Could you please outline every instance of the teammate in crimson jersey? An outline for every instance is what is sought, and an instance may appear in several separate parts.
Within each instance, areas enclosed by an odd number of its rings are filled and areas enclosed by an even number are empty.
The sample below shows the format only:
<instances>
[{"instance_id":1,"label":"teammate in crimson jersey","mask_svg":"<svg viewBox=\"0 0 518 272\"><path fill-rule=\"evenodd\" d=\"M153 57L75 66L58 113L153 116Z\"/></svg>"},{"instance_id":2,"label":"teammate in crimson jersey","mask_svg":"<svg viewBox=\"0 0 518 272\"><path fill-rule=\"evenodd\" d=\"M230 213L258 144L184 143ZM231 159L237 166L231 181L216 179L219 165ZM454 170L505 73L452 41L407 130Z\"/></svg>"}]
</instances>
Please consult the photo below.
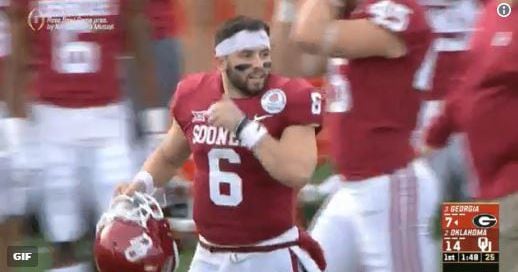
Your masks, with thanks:
<instances>
[{"instance_id":1,"label":"teammate in crimson jersey","mask_svg":"<svg viewBox=\"0 0 518 272\"><path fill-rule=\"evenodd\" d=\"M155 186L161 186L168 181L189 155L193 154L196 170L194 181L194 216L200 235L200 242L192 262L190 271L256 271L258 266L265 271L297 271L299 262L309 271L321 271L326 266L317 244L306 234L294 226L294 213L296 197L296 190L308 182L316 164L315 131L321 122L321 95L309 84L301 80L285 78L270 74L271 61L268 27L263 21L241 16L227 21L217 33L215 53L219 71L215 72L190 75L179 83L171 109L171 113L175 121L161 146L149 157L133 183L120 185L118 192L129 194L138 189L149 191Z\"/></svg>"},{"instance_id":2,"label":"teammate in crimson jersey","mask_svg":"<svg viewBox=\"0 0 518 272\"><path fill-rule=\"evenodd\" d=\"M17 26L23 29L13 43L13 48L31 48L15 59L25 56L30 52L36 64L35 91L35 100L32 110L36 131L35 136L40 144L44 176L43 197L41 222L46 238L54 244L52 271L89 271L88 263L79 263L74 255L72 243L83 236L88 226L83 211L81 199L92 201L88 204L98 217L108 207L115 185L120 179L129 178L133 170L132 151L129 140L127 108L123 102L119 79L118 57L127 51L134 55L142 70L139 76L146 92L141 98L147 106L153 106L156 87L150 72L152 68L151 58L146 56L146 24L143 18L143 2L139 0L81 0L74 3L64 0L53 1L28 0L12 2L24 3L27 11L18 15ZM28 78L27 70L10 66L13 76ZM18 119L15 125L22 131L27 125L26 120ZM87 169L89 174L85 175L80 169ZM27 67L27 60L23 60L21 65ZM84 186L90 190L79 190Z\"/></svg>"},{"instance_id":3,"label":"teammate in crimson jersey","mask_svg":"<svg viewBox=\"0 0 518 272\"><path fill-rule=\"evenodd\" d=\"M438 191L436 178L423 160L415 160L410 138L416 124L420 101L414 78L430 46L432 36L430 28L427 24L423 8L413 0L332 1L308 0L300 6L295 17L288 12L279 11L279 26L292 33L285 32L284 36L291 34L294 42L307 53L331 57L339 57L349 59L346 64L330 66L328 70L331 88L325 98L330 120L331 154L345 184L329 201L314 224L311 232L313 237L321 243L328 263L328 271L355 271L361 267L365 271L436 271L438 260L430 256L437 256L438 250L431 236L430 222L438 203ZM308 66L309 57L305 57L300 65L308 71L320 72L318 61ZM344 15L353 8L349 16Z\"/></svg>"},{"instance_id":4,"label":"teammate in crimson jersey","mask_svg":"<svg viewBox=\"0 0 518 272\"><path fill-rule=\"evenodd\" d=\"M470 0L453 1L433 0L421 1L425 8L435 36L433 44L433 50L426 56L424 68L419 75L425 80L432 79L426 83L431 90L422 92L424 99L422 105L415 138L417 149L423 144L424 132L434 118L438 115L443 104L443 99L458 86L465 71L464 64L467 50L469 50L469 41L473 32L474 23L478 8L478 1ZM448 147L430 156L429 160L441 183L441 198L445 201L455 201L466 199L469 194L467 188L467 174L464 138L462 134L458 134L450 140Z\"/></svg>"},{"instance_id":5,"label":"teammate in crimson jersey","mask_svg":"<svg viewBox=\"0 0 518 272\"><path fill-rule=\"evenodd\" d=\"M518 263L514 253L518 251L516 240L518 236L518 219L516 211L518 204L518 130L515 117L518 116L518 38L518 15L513 11L508 17L500 17L497 12L497 8L500 3L508 3L514 11L518 6L517 2L487 1L477 22L469 53L467 57L466 72L462 83L458 87L458 94L447 98L445 108L428 131L427 144L431 147L440 147L444 146L450 134L455 131L466 132L468 147L475 176L470 183L477 199L500 202L500 240L499 249L501 253L500 262L502 271L517 271Z\"/></svg>"}]
</instances>

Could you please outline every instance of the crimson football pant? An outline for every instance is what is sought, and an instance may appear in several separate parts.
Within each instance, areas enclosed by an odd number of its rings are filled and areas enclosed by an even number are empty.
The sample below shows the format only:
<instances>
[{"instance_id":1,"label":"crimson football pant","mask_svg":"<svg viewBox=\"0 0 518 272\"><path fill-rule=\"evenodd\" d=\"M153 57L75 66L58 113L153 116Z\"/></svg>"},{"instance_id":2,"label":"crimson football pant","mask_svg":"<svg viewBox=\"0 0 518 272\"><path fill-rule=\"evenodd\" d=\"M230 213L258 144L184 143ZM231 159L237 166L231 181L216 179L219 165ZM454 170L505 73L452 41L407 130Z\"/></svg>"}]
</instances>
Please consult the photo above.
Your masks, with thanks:
<instances>
[{"instance_id":1,"label":"crimson football pant","mask_svg":"<svg viewBox=\"0 0 518 272\"><path fill-rule=\"evenodd\" d=\"M424 160L416 160L404 168L396 171L392 174L379 176L356 182L345 182L342 188L330 197L317 216L310 232L314 239L318 241L323 249L328 266L327 272L359 271L374 272L436 272L440 262L439 247L439 242L433 239L433 217L439 206L439 194L438 181Z\"/></svg>"},{"instance_id":2,"label":"crimson football pant","mask_svg":"<svg viewBox=\"0 0 518 272\"><path fill-rule=\"evenodd\" d=\"M61 242L74 241L80 238L85 232L89 223L86 219L85 211L95 211L95 222L107 208L111 200L116 185L121 182L130 180L136 168L131 159L132 155L129 143L128 109L123 103L97 107L74 109L42 104L34 106L35 121L41 143L42 161L44 171L43 192L43 203L40 221L47 239L53 242Z\"/></svg>"}]
</instances>

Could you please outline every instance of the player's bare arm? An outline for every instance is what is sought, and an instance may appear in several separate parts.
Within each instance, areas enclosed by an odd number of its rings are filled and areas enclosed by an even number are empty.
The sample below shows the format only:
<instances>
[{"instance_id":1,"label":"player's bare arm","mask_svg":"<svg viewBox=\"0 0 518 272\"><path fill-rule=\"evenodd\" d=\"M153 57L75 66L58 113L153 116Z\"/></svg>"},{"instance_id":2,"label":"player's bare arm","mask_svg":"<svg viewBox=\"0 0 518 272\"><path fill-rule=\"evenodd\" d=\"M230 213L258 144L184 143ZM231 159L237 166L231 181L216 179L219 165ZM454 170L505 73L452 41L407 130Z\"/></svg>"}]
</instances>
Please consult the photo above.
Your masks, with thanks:
<instances>
[{"instance_id":1,"label":"player's bare arm","mask_svg":"<svg viewBox=\"0 0 518 272\"><path fill-rule=\"evenodd\" d=\"M268 135L264 136L259 143L253 149L257 157L267 171L273 176L286 185L292 187L301 188L309 182L312 174L316 166L317 160L317 154L315 128L311 126L290 126L285 129L279 141Z\"/></svg>"},{"instance_id":2,"label":"player's bare arm","mask_svg":"<svg viewBox=\"0 0 518 272\"><path fill-rule=\"evenodd\" d=\"M233 3L235 5L236 13L241 15L248 16L254 18L260 19L264 21L268 21L267 14L267 9L268 1L266 0L234 0Z\"/></svg>"},{"instance_id":3,"label":"player's bare arm","mask_svg":"<svg viewBox=\"0 0 518 272\"><path fill-rule=\"evenodd\" d=\"M338 13L335 11L343 9L343 5L349 5L351 1L332 1L306 0L300 8L293 26L292 37L300 46L309 52L316 54L323 54L332 57L340 57L350 59L372 57L376 56L380 57L393 58L402 57L406 52L406 47L402 39L390 31L379 26L367 19L359 19L337 20Z\"/></svg>"},{"instance_id":4,"label":"player's bare arm","mask_svg":"<svg viewBox=\"0 0 518 272\"><path fill-rule=\"evenodd\" d=\"M302 1L294 0L276 0L274 14L272 21L271 37L272 41L272 59L275 60L275 64L272 68L272 72L287 76L293 76L314 77L323 75L326 69L327 56L319 54L309 54L300 48L294 40L285 38L290 36L291 31L298 7L300 8Z\"/></svg>"},{"instance_id":5,"label":"player's bare arm","mask_svg":"<svg viewBox=\"0 0 518 272\"><path fill-rule=\"evenodd\" d=\"M165 138L160 145L148 158L143 165L140 172L137 175L132 183L128 184L121 184L117 189L116 194L131 194L137 190L143 190L149 193L155 187L162 187L171 179L187 159L191 153L188 142L181 128L177 122L173 120L173 123Z\"/></svg>"},{"instance_id":6,"label":"player's bare arm","mask_svg":"<svg viewBox=\"0 0 518 272\"><path fill-rule=\"evenodd\" d=\"M24 118L27 116L26 107L27 94L26 87L29 78L28 63L29 56L30 54L26 21L26 15L23 8L17 5L11 5L8 9L8 14L10 22L11 42L11 53L7 58L4 71L5 73L4 78L5 80L3 88L5 91L5 99L10 115L13 119Z\"/></svg>"},{"instance_id":7,"label":"player's bare arm","mask_svg":"<svg viewBox=\"0 0 518 272\"><path fill-rule=\"evenodd\" d=\"M124 20L128 36L128 47L136 62L137 74L139 77L139 100L147 107L156 107L158 102L157 92L158 90L158 86L155 74L155 67L152 55L150 32L149 24L144 11L146 0L131 0L128 7L124 11Z\"/></svg>"},{"instance_id":8,"label":"player's bare arm","mask_svg":"<svg viewBox=\"0 0 518 272\"><path fill-rule=\"evenodd\" d=\"M203 71L213 68L211 67L212 53L211 46L213 42L212 30L215 19L214 17L216 1L198 0L185 0L186 14L189 35L184 35L183 40L183 47L185 51L184 55L189 57L185 59L185 73L190 73Z\"/></svg>"}]
</instances>

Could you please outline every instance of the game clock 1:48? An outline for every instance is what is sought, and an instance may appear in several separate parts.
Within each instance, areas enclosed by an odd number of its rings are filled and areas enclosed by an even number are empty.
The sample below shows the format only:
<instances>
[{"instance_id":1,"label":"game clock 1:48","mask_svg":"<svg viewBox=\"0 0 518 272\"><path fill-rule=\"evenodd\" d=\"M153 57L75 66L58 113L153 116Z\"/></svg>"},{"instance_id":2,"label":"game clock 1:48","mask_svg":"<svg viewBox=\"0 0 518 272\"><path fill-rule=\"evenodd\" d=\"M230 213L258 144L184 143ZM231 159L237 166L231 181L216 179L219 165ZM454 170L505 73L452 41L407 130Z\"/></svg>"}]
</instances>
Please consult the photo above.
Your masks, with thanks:
<instances>
[{"instance_id":1,"label":"game clock 1:48","mask_svg":"<svg viewBox=\"0 0 518 272\"><path fill-rule=\"evenodd\" d=\"M499 207L497 203L474 203L444 203L442 209L441 223L442 229L442 252L443 272L462 272L466 271L475 272L499 272L499 266L498 236L499 232Z\"/></svg>"}]
</instances>

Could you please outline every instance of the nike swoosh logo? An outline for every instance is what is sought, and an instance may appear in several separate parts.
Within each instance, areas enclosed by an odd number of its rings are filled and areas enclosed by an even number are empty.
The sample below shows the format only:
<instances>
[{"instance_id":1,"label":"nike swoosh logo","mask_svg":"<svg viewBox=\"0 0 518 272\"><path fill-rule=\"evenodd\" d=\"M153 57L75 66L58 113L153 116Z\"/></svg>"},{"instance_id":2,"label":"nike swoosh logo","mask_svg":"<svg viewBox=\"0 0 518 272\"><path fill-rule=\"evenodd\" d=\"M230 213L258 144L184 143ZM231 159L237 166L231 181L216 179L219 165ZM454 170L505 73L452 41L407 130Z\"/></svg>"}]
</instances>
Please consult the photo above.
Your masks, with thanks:
<instances>
[{"instance_id":1,"label":"nike swoosh logo","mask_svg":"<svg viewBox=\"0 0 518 272\"><path fill-rule=\"evenodd\" d=\"M255 115L254 116L254 121L261 121L267 118L273 117L273 115L266 115L258 116L257 114Z\"/></svg>"}]
</instances>

